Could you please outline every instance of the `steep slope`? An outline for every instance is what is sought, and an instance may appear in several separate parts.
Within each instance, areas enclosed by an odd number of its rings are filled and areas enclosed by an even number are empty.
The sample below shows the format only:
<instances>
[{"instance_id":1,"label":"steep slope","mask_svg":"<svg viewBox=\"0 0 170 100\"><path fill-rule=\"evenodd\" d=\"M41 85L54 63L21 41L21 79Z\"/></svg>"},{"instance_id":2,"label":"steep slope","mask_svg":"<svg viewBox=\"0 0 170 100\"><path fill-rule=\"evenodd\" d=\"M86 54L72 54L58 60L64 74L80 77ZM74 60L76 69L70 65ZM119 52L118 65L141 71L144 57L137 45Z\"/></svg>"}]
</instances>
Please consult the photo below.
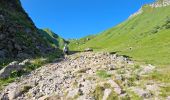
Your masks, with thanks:
<instances>
[{"instance_id":1,"label":"steep slope","mask_svg":"<svg viewBox=\"0 0 170 100\"><path fill-rule=\"evenodd\" d=\"M170 51L169 53L170 47L170 8L169 3L170 5L170 0L160 0L155 3L148 5L143 6L140 11L136 13L124 22L108 30L107 30L93 39L81 45L72 44L72 43L69 45L74 45L74 47L72 46L71 50L78 50L76 49L82 50L88 47L90 47L98 51L115 51L119 53L120 54L126 55L131 57L139 62L143 62L155 64L160 65L169 65L170 63Z\"/></svg>"},{"instance_id":2,"label":"steep slope","mask_svg":"<svg viewBox=\"0 0 170 100\"><path fill-rule=\"evenodd\" d=\"M58 48L62 49L64 45L64 44L66 41L62 38L53 32L49 29L41 29L43 30L39 30L39 31L44 39L52 46Z\"/></svg>"},{"instance_id":3,"label":"steep slope","mask_svg":"<svg viewBox=\"0 0 170 100\"><path fill-rule=\"evenodd\" d=\"M32 21L29 17L25 12L21 6L21 4L19 0L0 0L0 59L3 63L2 59L3 61L6 57L7 59L18 58L26 58L31 57L45 53L46 53L50 50L52 50L52 47L48 44L46 40L43 39L38 31L38 30Z\"/></svg>"}]
</instances>

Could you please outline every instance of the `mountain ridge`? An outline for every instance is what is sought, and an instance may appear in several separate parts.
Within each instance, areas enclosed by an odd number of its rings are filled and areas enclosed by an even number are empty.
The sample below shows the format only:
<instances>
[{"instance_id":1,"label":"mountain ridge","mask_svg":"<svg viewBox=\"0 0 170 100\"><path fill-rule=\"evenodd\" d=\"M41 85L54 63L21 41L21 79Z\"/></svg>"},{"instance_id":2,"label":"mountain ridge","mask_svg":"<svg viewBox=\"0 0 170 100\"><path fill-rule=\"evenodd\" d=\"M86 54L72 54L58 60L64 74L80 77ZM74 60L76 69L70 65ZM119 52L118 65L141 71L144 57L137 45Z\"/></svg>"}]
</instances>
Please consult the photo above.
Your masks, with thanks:
<instances>
[{"instance_id":1,"label":"mountain ridge","mask_svg":"<svg viewBox=\"0 0 170 100\"><path fill-rule=\"evenodd\" d=\"M157 1L150 4L143 5L145 6L149 6L153 8L164 7L165 7L170 5L170 0L157 0ZM141 7L138 11L133 14L128 17L131 18L132 18L142 13L143 11L143 7Z\"/></svg>"}]
</instances>

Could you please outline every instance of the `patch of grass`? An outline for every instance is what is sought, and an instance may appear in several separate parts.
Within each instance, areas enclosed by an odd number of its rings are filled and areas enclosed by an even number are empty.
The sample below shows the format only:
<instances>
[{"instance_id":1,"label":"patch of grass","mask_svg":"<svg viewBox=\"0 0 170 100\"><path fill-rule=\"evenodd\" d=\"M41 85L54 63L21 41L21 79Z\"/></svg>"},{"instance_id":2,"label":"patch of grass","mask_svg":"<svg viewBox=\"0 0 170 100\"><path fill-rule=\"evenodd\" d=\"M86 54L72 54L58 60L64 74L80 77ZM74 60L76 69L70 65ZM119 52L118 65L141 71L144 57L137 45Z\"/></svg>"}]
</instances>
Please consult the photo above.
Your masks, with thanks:
<instances>
[{"instance_id":1,"label":"patch of grass","mask_svg":"<svg viewBox=\"0 0 170 100\"><path fill-rule=\"evenodd\" d=\"M9 64L11 61L12 63L12 59L0 59L0 69L1 69L5 66Z\"/></svg>"},{"instance_id":2,"label":"patch of grass","mask_svg":"<svg viewBox=\"0 0 170 100\"><path fill-rule=\"evenodd\" d=\"M104 83L104 87L105 89L110 88L111 88L111 85L108 83Z\"/></svg>"},{"instance_id":3,"label":"patch of grass","mask_svg":"<svg viewBox=\"0 0 170 100\"><path fill-rule=\"evenodd\" d=\"M99 86L97 86L94 92L94 96L95 100L102 100L104 93L104 89L106 88Z\"/></svg>"},{"instance_id":4,"label":"patch of grass","mask_svg":"<svg viewBox=\"0 0 170 100\"><path fill-rule=\"evenodd\" d=\"M23 70L19 70L19 71L14 70L14 72L13 70L10 76L12 78L20 77L21 76L25 73L27 73Z\"/></svg>"},{"instance_id":5,"label":"patch of grass","mask_svg":"<svg viewBox=\"0 0 170 100\"><path fill-rule=\"evenodd\" d=\"M135 69L139 69L140 67L141 66L137 64L135 65L134 66Z\"/></svg>"},{"instance_id":6,"label":"patch of grass","mask_svg":"<svg viewBox=\"0 0 170 100\"><path fill-rule=\"evenodd\" d=\"M170 75L169 70L163 70L165 71L162 71L158 72L160 71L155 71L148 76L147 79L150 79L162 82L166 83L170 83Z\"/></svg>"},{"instance_id":7,"label":"patch of grass","mask_svg":"<svg viewBox=\"0 0 170 100\"><path fill-rule=\"evenodd\" d=\"M165 98L170 95L170 86L164 86L166 87L161 87L161 92L160 96L165 97Z\"/></svg>"},{"instance_id":8,"label":"patch of grass","mask_svg":"<svg viewBox=\"0 0 170 100\"><path fill-rule=\"evenodd\" d=\"M141 100L143 99L132 91L128 91L128 92L130 99L131 100Z\"/></svg>"},{"instance_id":9,"label":"patch of grass","mask_svg":"<svg viewBox=\"0 0 170 100\"><path fill-rule=\"evenodd\" d=\"M4 79L0 79L0 90L2 90L4 86L8 85L10 83L14 82L15 78L9 78L11 77Z\"/></svg>"},{"instance_id":10,"label":"patch of grass","mask_svg":"<svg viewBox=\"0 0 170 100\"><path fill-rule=\"evenodd\" d=\"M111 74L109 74L104 70L99 70L96 72L97 76L98 76L102 78L107 78L111 77Z\"/></svg>"}]
</instances>

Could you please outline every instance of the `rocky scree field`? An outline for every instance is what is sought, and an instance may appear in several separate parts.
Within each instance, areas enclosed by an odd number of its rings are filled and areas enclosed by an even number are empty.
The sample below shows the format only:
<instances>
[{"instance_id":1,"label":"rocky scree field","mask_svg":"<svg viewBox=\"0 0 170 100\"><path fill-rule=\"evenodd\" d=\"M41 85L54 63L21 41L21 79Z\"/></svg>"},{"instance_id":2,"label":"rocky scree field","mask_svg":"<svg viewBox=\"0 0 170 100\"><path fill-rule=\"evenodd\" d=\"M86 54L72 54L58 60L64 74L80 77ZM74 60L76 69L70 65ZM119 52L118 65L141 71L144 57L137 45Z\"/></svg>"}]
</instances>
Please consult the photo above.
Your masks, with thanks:
<instances>
[{"instance_id":1,"label":"rocky scree field","mask_svg":"<svg viewBox=\"0 0 170 100\"><path fill-rule=\"evenodd\" d=\"M18 79L14 82L6 86L0 93L1 99L5 95L11 100L15 99L16 100L144 100L142 99L149 100L153 100L157 99L158 100L169 99L168 94L163 92L161 88L169 85L162 82L159 82L151 79L149 74L156 71L156 67L152 65L137 65L132 61L125 57L114 54L106 53L102 52L98 53L88 52L84 52L82 53L78 53L68 56L64 59L61 59L54 62L41 67L36 70L31 72L29 75L25 75Z\"/></svg>"}]
</instances>

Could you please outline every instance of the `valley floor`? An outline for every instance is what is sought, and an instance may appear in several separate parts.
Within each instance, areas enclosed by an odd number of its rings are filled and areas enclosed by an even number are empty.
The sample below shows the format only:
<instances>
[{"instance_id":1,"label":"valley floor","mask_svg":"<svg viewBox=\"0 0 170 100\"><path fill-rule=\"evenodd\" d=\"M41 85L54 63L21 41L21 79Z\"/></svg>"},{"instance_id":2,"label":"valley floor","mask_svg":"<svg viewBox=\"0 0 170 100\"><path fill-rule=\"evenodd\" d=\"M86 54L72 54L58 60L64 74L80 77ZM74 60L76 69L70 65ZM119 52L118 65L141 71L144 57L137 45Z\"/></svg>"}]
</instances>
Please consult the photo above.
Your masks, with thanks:
<instances>
[{"instance_id":1,"label":"valley floor","mask_svg":"<svg viewBox=\"0 0 170 100\"><path fill-rule=\"evenodd\" d=\"M149 74L157 70L155 66L149 65L138 65L133 62L127 58L122 57L124 56L119 56L115 54L104 53L102 52L98 53L88 52L84 52L82 53L78 53L68 56L64 59L56 61L53 63L48 64L34 71L30 75L23 76L14 82L6 86L4 90L0 92L0 98L8 98L11 100L15 99L18 100L45 100L43 99L50 100L144 100L142 99L149 100L169 100L170 97L166 96L161 96L162 92L161 88L169 85L161 82L158 82L148 78Z\"/></svg>"}]
</instances>

